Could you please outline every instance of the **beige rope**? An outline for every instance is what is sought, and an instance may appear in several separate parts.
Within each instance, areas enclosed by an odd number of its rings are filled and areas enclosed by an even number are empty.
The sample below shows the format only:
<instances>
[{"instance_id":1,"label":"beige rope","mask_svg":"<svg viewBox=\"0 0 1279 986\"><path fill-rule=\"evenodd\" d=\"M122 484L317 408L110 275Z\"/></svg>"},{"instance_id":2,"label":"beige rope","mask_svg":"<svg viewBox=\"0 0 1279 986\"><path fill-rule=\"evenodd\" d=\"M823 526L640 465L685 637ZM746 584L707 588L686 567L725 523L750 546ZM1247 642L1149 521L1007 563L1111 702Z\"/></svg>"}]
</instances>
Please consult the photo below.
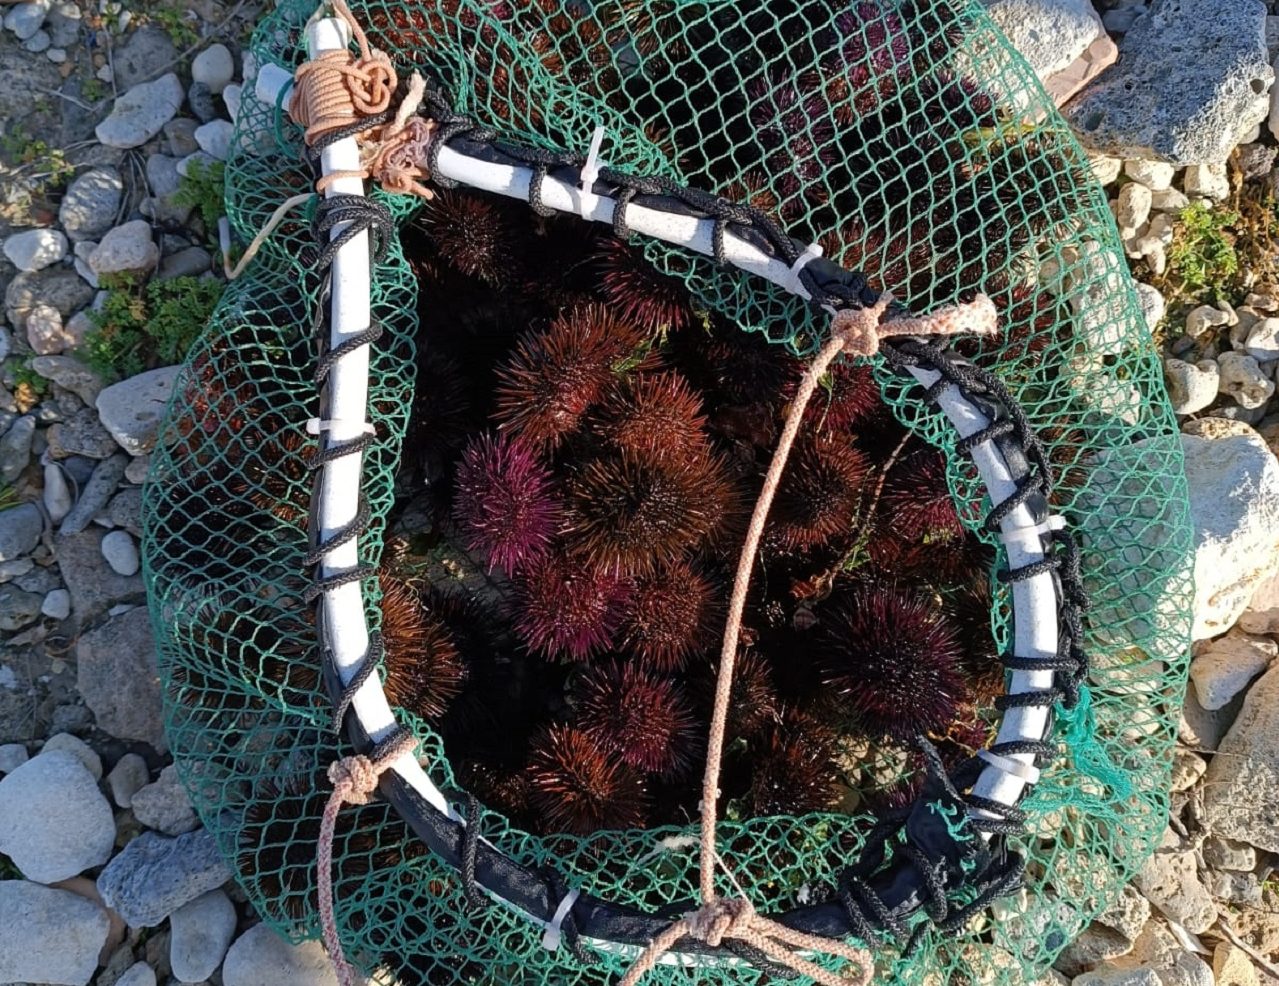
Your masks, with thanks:
<instances>
[{"instance_id":1,"label":"beige rope","mask_svg":"<svg viewBox=\"0 0 1279 986\"><path fill-rule=\"evenodd\" d=\"M243 272L270 235L293 209L309 201L314 194L309 192L293 196L281 203L254 237L239 260L232 266L228 255L223 253L223 269L228 282L237 279Z\"/></svg>"},{"instance_id":2,"label":"beige rope","mask_svg":"<svg viewBox=\"0 0 1279 986\"><path fill-rule=\"evenodd\" d=\"M843 309L831 319L832 336L806 370L793 401L758 498L747 531L734 579L719 666L702 793L699 862L702 907L677 921L648 945L618 986L635 986L674 944L688 936L715 946L727 937L757 948L775 961L826 986L865 986L874 970L870 953L833 939L803 934L758 914L746 898L718 898L714 884L714 869L718 856L715 843L719 781L733 671L752 569L769 512L808 403L833 361L844 353L869 357L878 352L881 338L905 335L994 334L998 317L992 301L983 295L966 304L949 307L920 318L903 318L880 322L892 297L886 291L872 308ZM798 950L839 957L857 966L857 979L829 971L798 955Z\"/></svg>"}]
</instances>

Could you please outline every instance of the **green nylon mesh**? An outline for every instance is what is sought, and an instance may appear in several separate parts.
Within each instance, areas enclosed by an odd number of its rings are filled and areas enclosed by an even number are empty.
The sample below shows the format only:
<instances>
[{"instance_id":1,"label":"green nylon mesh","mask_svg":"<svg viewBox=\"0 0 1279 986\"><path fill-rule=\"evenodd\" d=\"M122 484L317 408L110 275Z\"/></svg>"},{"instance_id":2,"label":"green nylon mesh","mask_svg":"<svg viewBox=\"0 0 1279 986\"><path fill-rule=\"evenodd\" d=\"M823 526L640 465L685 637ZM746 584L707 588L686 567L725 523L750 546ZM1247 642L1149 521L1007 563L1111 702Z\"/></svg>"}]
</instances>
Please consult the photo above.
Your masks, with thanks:
<instances>
[{"instance_id":1,"label":"green nylon mesh","mask_svg":"<svg viewBox=\"0 0 1279 986\"><path fill-rule=\"evenodd\" d=\"M1109 901L1155 846L1163 827L1170 755L1185 670L1191 591L1187 507L1176 428L1103 194L1087 177L1080 152L1026 66L976 8L945 2L606 0L362 0L351 7L400 67L428 70L453 94L455 108L519 142L582 151L596 125L606 126L605 160L635 173L657 173L769 209L798 239L811 240L921 310L983 288L1001 305L1002 339L965 350L1004 378L1044 440L1060 477L1054 505L1083 540L1089 593L1090 709L1057 719L1062 754L1027 801L1027 833L1013 841L1029 858L1026 886L952 941L929 939L909 962L881 950L880 981L909 983L1030 982ZM339 752L317 675L321 657L302 596L310 442L301 426L315 413L315 317L322 283L299 259L309 242L303 215L283 224L226 296L186 365L156 451L145 501L146 570L166 698L170 744L195 806L264 920L294 939L317 936L313 863L328 764ZM541 947L541 934L504 908L466 909L456 880L382 803L342 811L334 853L337 915L350 958L384 982L600 983L615 980L626 961L601 955L589 968ZM599 833L590 839L532 837L489 812L484 835L521 863L553 863L572 883L619 902L648 908L694 895L696 859L690 830ZM767 910L794 906L854 858L870 818L821 814L722 824L720 852L755 901ZM364 559L377 562L413 385L416 286L397 240L373 277L373 310L388 331L373 353L370 413L379 437L366 459L363 489L375 519L360 544ZM246 89L228 174L227 211L239 241L247 242L282 200L310 186L297 126ZM805 307L768 286L666 247L647 246L652 263L685 279L698 303L801 353L811 349L819 324ZM310 0L286 0L255 32L257 64L298 65ZM951 453L954 434L913 388L882 374L886 398L906 424ZM758 981L755 971L666 968L650 981ZM440 744L426 723L412 721L437 784L456 790ZM950 481L964 504L977 479L961 457L951 456ZM1001 639L1008 638L1007 598L997 594L992 620ZM383 197L401 223L415 210L414 201ZM366 586L369 621L377 626L376 585ZM835 55L858 67L831 74Z\"/></svg>"}]
</instances>

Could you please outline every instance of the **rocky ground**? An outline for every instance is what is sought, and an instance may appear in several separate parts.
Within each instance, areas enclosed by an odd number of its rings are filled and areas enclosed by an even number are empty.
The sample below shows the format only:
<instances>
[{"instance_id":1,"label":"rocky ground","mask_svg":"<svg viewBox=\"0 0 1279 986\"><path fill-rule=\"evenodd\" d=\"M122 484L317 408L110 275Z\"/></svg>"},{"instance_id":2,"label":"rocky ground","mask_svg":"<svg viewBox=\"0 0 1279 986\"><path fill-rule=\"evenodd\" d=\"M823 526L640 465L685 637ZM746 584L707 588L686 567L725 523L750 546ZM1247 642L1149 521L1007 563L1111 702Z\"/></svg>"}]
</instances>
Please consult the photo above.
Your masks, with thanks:
<instances>
[{"instance_id":1,"label":"rocky ground","mask_svg":"<svg viewBox=\"0 0 1279 986\"><path fill-rule=\"evenodd\" d=\"M168 766L138 554L140 487L177 360L221 291L216 235L221 179L241 87L255 72L241 48L259 9L246 2L38 0L1 6L0 88L6 108L0 139L0 292L0 829L0 984L332 983L320 945L289 946L256 922ZM1083 986L1247 986L1279 979L1279 473L1279 335L1278 100L1272 98L1279 32L1279 10L1253 0L990 0L987 4L1061 102L1108 190L1152 330L1164 350L1169 391L1182 424L1197 536L1195 652L1174 770L1174 808L1163 847L1117 904L1063 954L1051 979Z\"/></svg>"}]
</instances>

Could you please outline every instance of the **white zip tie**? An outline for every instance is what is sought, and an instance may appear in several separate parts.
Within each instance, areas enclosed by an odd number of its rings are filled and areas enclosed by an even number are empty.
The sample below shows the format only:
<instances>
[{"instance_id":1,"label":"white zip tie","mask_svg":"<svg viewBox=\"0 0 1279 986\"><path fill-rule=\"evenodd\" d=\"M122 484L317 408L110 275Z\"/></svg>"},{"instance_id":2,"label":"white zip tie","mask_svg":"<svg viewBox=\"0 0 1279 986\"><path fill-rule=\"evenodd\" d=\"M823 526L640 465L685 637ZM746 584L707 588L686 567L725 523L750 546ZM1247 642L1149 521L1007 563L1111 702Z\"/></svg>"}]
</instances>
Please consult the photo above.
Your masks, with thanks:
<instances>
[{"instance_id":1,"label":"white zip tie","mask_svg":"<svg viewBox=\"0 0 1279 986\"><path fill-rule=\"evenodd\" d=\"M579 215L584 220L590 220L592 207L601 199L592 190L600 169L599 154L606 131L603 126L597 126L594 130L588 152L580 173Z\"/></svg>"},{"instance_id":2,"label":"white zip tie","mask_svg":"<svg viewBox=\"0 0 1279 986\"><path fill-rule=\"evenodd\" d=\"M1054 514L1049 516L1045 521L1036 524L1016 526L1009 529L1001 529L1000 537L1005 545L1015 544L1023 548L1042 552L1043 548L1041 541L1043 537L1064 529L1067 523L1063 516Z\"/></svg>"},{"instance_id":3,"label":"white zip tie","mask_svg":"<svg viewBox=\"0 0 1279 986\"><path fill-rule=\"evenodd\" d=\"M353 419L326 419L312 418L307 420L305 427L308 434L317 436L326 431L337 431L345 434L355 431L366 434L375 435L377 430L371 422Z\"/></svg>"},{"instance_id":4,"label":"white zip tie","mask_svg":"<svg viewBox=\"0 0 1279 986\"><path fill-rule=\"evenodd\" d=\"M561 941L561 926L580 895L580 891L576 888L570 888L559 903L547 927L542 940L543 947L550 951L557 951Z\"/></svg>"},{"instance_id":5,"label":"white zip tie","mask_svg":"<svg viewBox=\"0 0 1279 986\"><path fill-rule=\"evenodd\" d=\"M823 246L813 241L799 255L791 266L790 271L790 282L786 288L789 292L807 300L812 296L800 279L801 273L811 261L824 255Z\"/></svg>"},{"instance_id":6,"label":"white zip tie","mask_svg":"<svg viewBox=\"0 0 1279 986\"><path fill-rule=\"evenodd\" d=\"M996 754L986 749L979 750L977 756L988 764L1005 773L1018 778L1030 785L1038 784L1042 770L1030 764Z\"/></svg>"}]
</instances>

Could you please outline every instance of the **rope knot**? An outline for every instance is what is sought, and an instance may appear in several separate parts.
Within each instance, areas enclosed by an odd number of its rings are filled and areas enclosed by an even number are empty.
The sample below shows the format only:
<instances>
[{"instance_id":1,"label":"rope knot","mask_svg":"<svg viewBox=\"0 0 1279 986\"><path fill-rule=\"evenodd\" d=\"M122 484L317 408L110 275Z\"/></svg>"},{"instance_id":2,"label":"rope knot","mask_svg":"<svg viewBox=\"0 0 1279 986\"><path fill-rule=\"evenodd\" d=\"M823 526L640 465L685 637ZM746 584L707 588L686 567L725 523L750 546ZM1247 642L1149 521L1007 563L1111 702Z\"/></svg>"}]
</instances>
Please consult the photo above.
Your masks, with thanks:
<instances>
[{"instance_id":1,"label":"rope knot","mask_svg":"<svg viewBox=\"0 0 1279 986\"><path fill-rule=\"evenodd\" d=\"M333 787L334 796L339 797L342 802L353 804L367 804L372 794L377 790L378 782L381 771L367 756L357 754L339 759L329 765L327 775Z\"/></svg>"},{"instance_id":2,"label":"rope knot","mask_svg":"<svg viewBox=\"0 0 1279 986\"><path fill-rule=\"evenodd\" d=\"M994 335L998 329L998 313L989 296L980 294L970 301L947 306L920 317L900 317L881 321L893 298L886 290L871 307L840 309L831 319L832 334L843 340L843 351L856 356L871 357L878 353L882 339L894 336L951 336L968 334L986 336Z\"/></svg>"},{"instance_id":3,"label":"rope knot","mask_svg":"<svg viewBox=\"0 0 1279 986\"><path fill-rule=\"evenodd\" d=\"M687 916L688 934L712 947L718 947L724 939L740 939L749 934L757 916L754 906L744 897L730 898L715 898Z\"/></svg>"}]
</instances>

